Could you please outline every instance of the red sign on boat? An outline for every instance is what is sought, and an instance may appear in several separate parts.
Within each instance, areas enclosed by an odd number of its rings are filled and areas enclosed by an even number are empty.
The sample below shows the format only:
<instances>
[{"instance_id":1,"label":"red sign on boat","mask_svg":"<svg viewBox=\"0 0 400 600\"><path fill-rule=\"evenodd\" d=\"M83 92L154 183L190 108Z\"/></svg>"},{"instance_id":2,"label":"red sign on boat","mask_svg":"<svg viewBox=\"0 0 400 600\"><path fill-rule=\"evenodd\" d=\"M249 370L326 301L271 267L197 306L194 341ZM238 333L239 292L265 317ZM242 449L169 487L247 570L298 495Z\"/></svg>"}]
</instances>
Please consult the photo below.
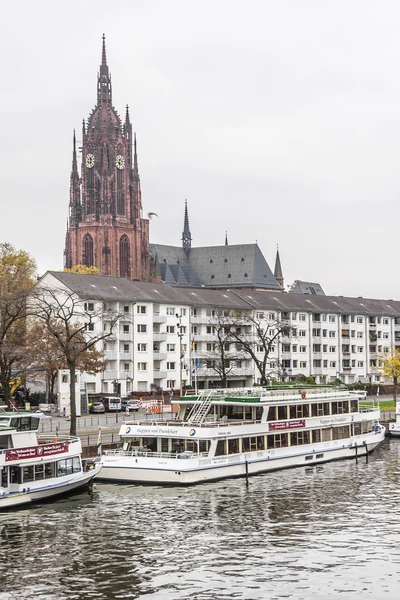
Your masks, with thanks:
<instances>
[{"instance_id":1,"label":"red sign on boat","mask_svg":"<svg viewBox=\"0 0 400 600\"><path fill-rule=\"evenodd\" d=\"M5 451L5 461L23 460L28 459L40 458L63 453L68 451L69 442L59 442L61 443L43 444L32 447L9 449Z\"/></svg>"},{"instance_id":2,"label":"red sign on boat","mask_svg":"<svg viewBox=\"0 0 400 600\"><path fill-rule=\"evenodd\" d=\"M305 426L305 420L303 419L299 419L295 420L291 420L271 423L269 425L269 430L272 431L283 430L306 427Z\"/></svg>"}]
</instances>

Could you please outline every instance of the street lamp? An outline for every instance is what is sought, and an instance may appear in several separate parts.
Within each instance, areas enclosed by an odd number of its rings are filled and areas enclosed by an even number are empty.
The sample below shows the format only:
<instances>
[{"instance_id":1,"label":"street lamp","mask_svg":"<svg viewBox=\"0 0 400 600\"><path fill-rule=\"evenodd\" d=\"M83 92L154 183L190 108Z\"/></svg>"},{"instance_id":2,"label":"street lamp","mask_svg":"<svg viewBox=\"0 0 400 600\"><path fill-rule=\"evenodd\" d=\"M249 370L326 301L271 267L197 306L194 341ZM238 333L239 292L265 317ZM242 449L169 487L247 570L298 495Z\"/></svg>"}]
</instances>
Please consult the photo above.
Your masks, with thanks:
<instances>
[{"instance_id":1,"label":"street lamp","mask_svg":"<svg viewBox=\"0 0 400 600\"><path fill-rule=\"evenodd\" d=\"M182 364L183 359L182 340L183 335L182 316L177 313L175 315L178 320L177 327L177 334L179 338L179 354L180 376L180 397L182 397L182 370L183 362Z\"/></svg>"}]
</instances>

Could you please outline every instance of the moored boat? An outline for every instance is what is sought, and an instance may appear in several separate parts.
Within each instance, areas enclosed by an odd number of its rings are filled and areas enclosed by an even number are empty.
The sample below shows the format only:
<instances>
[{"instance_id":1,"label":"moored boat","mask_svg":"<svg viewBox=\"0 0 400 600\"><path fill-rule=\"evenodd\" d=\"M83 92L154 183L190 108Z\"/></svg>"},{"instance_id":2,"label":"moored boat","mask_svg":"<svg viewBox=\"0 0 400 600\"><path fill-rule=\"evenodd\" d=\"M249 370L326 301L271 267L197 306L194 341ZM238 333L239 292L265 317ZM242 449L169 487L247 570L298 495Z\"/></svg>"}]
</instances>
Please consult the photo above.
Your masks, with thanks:
<instances>
[{"instance_id":1,"label":"moored boat","mask_svg":"<svg viewBox=\"0 0 400 600\"><path fill-rule=\"evenodd\" d=\"M396 405L395 422L390 423L389 426L389 431L390 435L397 437L400 437L400 401L396 401Z\"/></svg>"},{"instance_id":2,"label":"moored boat","mask_svg":"<svg viewBox=\"0 0 400 600\"><path fill-rule=\"evenodd\" d=\"M89 484L101 469L101 465L95 465L89 469L84 466L81 459L82 451L81 442L78 437L64 436L41 436L37 434L41 418L47 418L42 413L20 412L1 412L0 417L0 510L18 507L73 492Z\"/></svg>"},{"instance_id":3,"label":"moored boat","mask_svg":"<svg viewBox=\"0 0 400 600\"><path fill-rule=\"evenodd\" d=\"M303 390L287 389L270 390L257 388L246 389L205 391L196 396L183 396L179 402L179 412L175 420L133 421L124 423L120 428L121 447L103 454L100 478L105 480L160 484L192 484L229 477L252 475L276 469L316 464L334 460L364 456L373 451L384 439L385 427L379 424L380 408L361 408L359 402L366 398L364 393L331 388L315 388Z\"/></svg>"}]
</instances>

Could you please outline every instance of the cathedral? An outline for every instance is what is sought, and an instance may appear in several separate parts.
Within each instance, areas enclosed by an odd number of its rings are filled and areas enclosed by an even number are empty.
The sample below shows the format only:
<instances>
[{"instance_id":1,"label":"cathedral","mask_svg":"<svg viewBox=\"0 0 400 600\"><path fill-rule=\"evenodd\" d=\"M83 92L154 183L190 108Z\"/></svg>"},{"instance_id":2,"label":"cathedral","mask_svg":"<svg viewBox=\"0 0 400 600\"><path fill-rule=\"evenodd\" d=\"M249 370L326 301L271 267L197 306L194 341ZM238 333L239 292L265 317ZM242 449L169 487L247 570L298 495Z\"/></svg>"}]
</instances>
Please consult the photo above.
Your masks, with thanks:
<instances>
[{"instance_id":1,"label":"cathedral","mask_svg":"<svg viewBox=\"0 0 400 600\"><path fill-rule=\"evenodd\" d=\"M112 93L111 78L107 64L105 40L103 35L101 63L97 80L97 104L82 127L82 153L81 176L78 171L75 132L73 138L73 154L70 184L70 206L65 245L64 264L67 269L79 264L97 267L100 274L124 277L133 280L150 280L149 231L149 221L142 216L141 191L137 157L136 136L133 137L128 107L127 106L124 123L112 104Z\"/></svg>"},{"instance_id":2,"label":"cathedral","mask_svg":"<svg viewBox=\"0 0 400 600\"><path fill-rule=\"evenodd\" d=\"M69 217L67 227L64 256L65 268L83 265L96 267L101 275L123 277L131 280L148 281L161 281L177 285L217 288L244 288L283 291L284 284L279 254L277 251L274 274L271 270L257 243L229 245L227 235L224 244L219 246L193 247L187 205L185 201L184 223L181 246L169 246L161 244L149 243L149 220L143 218L136 138L133 133L127 106L124 123L112 104L111 77L107 63L105 39L103 34L101 63L97 79L97 104L82 127L82 161L79 175L75 131L73 137L73 151L70 187Z\"/></svg>"}]
</instances>

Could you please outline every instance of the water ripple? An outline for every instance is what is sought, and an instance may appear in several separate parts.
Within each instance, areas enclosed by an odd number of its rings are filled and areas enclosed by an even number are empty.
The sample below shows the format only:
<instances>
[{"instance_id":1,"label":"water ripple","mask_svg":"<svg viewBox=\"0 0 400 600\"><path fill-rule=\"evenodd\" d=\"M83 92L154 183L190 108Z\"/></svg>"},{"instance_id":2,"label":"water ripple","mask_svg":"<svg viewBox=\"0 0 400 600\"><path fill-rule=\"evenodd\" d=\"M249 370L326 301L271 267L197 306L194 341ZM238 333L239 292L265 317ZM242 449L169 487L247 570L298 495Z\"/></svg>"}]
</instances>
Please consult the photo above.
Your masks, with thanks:
<instances>
[{"instance_id":1,"label":"water ripple","mask_svg":"<svg viewBox=\"0 0 400 600\"><path fill-rule=\"evenodd\" d=\"M288 470L252 478L247 488L243 480L232 480L182 489L122 485L96 484L93 492L20 512L1 514L0 522L0 600L105 600L118 599L177 600L279 600L288 598L320 600L324 598L345 600L363 597L375 600L397 598L400 587L400 552L398 548L398 533L400 529L400 441L386 441L369 461L333 463L312 468Z\"/></svg>"}]
</instances>

